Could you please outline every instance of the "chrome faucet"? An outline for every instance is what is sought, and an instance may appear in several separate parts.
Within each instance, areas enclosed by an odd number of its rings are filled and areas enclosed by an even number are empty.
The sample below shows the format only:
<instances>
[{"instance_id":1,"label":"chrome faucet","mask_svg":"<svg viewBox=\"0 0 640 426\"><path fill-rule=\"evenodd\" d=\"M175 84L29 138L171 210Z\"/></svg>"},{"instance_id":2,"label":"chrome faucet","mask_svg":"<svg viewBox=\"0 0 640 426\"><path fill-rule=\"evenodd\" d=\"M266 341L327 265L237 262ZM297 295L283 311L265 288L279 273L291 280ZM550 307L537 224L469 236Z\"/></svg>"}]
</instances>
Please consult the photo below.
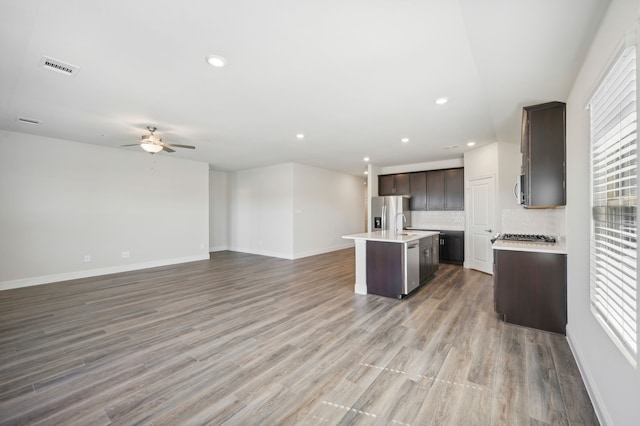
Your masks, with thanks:
<instances>
[{"instance_id":1,"label":"chrome faucet","mask_svg":"<svg viewBox=\"0 0 640 426\"><path fill-rule=\"evenodd\" d=\"M403 231L403 223L406 223L406 216L401 212L400 212L396 214L395 223L395 233L398 233ZM403 221L398 221L398 216L402 216ZM398 222L400 224L400 228L398 231Z\"/></svg>"}]
</instances>

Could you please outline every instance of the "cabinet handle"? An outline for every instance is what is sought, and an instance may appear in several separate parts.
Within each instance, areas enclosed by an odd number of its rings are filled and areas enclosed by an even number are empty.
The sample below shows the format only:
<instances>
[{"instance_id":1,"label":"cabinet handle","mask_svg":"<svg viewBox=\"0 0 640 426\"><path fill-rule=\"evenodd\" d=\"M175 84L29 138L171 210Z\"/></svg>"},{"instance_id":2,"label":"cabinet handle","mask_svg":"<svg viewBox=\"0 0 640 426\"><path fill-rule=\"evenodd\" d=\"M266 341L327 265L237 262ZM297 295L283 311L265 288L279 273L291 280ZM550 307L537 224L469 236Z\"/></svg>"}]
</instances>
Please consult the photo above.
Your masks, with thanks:
<instances>
[{"instance_id":1,"label":"cabinet handle","mask_svg":"<svg viewBox=\"0 0 640 426\"><path fill-rule=\"evenodd\" d=\"M492 232L492 229L485 229L485 232L490 232L488 233Z\"/></svg>"}]
</instances>

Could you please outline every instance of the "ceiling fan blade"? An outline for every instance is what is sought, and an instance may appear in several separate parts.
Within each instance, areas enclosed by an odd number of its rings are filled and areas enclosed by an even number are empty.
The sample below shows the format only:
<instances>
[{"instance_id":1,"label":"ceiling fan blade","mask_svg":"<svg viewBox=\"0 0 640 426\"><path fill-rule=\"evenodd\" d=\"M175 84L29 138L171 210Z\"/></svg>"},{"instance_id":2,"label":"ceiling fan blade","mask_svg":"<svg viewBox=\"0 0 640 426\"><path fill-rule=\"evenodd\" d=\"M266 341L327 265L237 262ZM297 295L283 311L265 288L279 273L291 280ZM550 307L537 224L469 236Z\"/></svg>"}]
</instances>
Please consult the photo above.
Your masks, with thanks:
<instances>
[{"instance_id":1,"label":"ceiling fan blade","mask_svg":"<svg viewBox=\"0 0 640 426\"><path fill-rule=\"evenodd\" d=\"M134 146L138 146L141 144L139 143L135 143L136 144L119 145L122 147Z\"/></svg>"},{"instance_id":2,"label":"ceiling fan blade","mask_svg":"<svg viewBox=\"0 0 640 426\"><path fill-rule=\"evenodd\" d=\"M186 145L178 144L165 143L164 145L167 146L183 148L191 149L195 149L195 146Z\"/></svg>"},{"instance_id":3,"label":"ceiling fan blade","mask_svg":"<svg viewBox=\"0 0 640 426\"><path fill-rule=\"evenodd\" d=\"M167 152L170 152L171 153L176 151L170 148L165 145L162 149Z\"/></svg>"}]
</instances>

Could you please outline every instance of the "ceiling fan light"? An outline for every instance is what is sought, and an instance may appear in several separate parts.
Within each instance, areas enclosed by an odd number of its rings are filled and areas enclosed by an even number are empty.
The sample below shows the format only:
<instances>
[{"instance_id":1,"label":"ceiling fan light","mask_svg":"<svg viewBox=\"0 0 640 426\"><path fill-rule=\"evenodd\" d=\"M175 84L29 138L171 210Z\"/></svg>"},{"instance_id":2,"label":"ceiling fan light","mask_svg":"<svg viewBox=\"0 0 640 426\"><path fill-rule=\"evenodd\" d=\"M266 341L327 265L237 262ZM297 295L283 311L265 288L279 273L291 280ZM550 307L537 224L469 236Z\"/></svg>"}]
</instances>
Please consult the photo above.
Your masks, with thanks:
<instances>
[{"instance_id":1,"label":"ceiling fan light","mask_svg":"<svg viewBox=\"0 0 640 426\"><path fill-rule=\"evenodd\" d=\"M149 134L151 135L143 135L142 138L142 143L154 144L158 144L162 142L162 138L157 136L153 134Z\"/></svg>"},{"instance_id":2,"label":"ceiling fan light","mask_svg":"<svg viewBox=\"0 0 640 426\"><path fill-rule=\"evenodd\" d=\"M163 148L162 146L154 143L141 143L140 145L144 151L154 154L162 150Z\"/></svg>"}]
</instances>

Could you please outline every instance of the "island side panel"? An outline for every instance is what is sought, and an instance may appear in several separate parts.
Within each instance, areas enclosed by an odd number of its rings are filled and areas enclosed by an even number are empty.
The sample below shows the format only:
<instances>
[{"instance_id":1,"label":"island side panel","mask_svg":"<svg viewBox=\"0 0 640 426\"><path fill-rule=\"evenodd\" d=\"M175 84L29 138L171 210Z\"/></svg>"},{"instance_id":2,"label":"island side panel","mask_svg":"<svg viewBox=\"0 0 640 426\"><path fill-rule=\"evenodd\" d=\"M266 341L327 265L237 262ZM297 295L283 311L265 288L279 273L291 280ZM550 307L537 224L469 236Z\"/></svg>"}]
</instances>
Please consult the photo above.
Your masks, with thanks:
<instances>
[{"instance_id":1,"label":"island side panel","mask_svg":"<svg viewBox=\"0 0 640 426\"><path fill-rule=\"evenodd\" d=\"M403 258L404 244L372 241L368 241L366 245L366 265L367 293L396 298L400 298L402 293L403 265Z\"/></svg>"},{"instance_id":2,"label":"island side panel","mask_svg":"<svg viewBox=\"0 0 640 426\"><path fill-rule=\"evenodd\" d=\"M356 257L355 266L355 279L356 279L354 292L355 294L366 295L367 293L367 261L366 263L367 250L366 252L367 241L363 239L355 239L355 259Z\"/></svg>"}]
</instances>

